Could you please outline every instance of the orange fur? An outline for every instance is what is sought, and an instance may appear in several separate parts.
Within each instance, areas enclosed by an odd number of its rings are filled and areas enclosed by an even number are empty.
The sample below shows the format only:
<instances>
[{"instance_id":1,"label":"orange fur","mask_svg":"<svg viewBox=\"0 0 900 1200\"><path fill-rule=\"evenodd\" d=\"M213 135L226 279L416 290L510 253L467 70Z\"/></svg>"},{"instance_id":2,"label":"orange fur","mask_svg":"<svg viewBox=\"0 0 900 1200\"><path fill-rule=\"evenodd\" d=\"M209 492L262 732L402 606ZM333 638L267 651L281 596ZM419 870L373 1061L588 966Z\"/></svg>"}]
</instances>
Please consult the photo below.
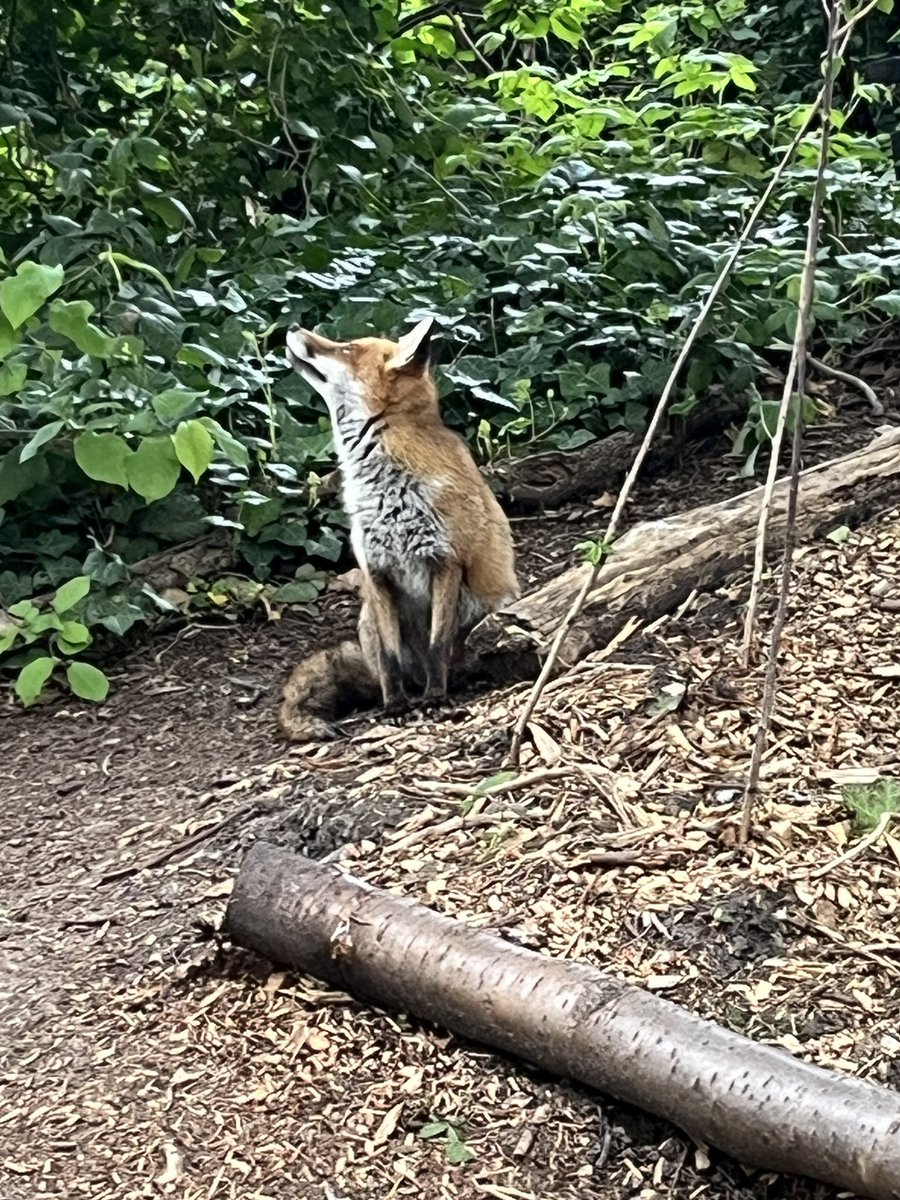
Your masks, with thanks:
<instances>
[{"instance_id":1,"label":"orange fur","mask_svg":"<svg viewBox=\"0 0 900 1200\"><path fill-rule=\"evenodd\" d=\"M338 446L343 448L344 495L357 507L351 518L362 577L362 606L358 646L351 643L314 656L295 668L286 687L280 717L281 729L295 741L321 736L327 727L323 714L356 678L363 696L368 698L377 679L385 706L403 708L410 674L423 677L429 697L446 694L448 665L457 656L473 621L519 596L509 523L463 440L444 425L439 412L437 390L428 368L429 329L420 334L421 326L397 343L376 337L338 344L303 330L288 336L291 364L328 398ZM398 547L393 518L379 515L383 510L398 511L396 529L411 530L409 544ZM416 520L440 550L426 555L416 537ZM427 612L413 582L423 570L429 574ZM374 441L357 463L352 450L367 438ZM390 497L371 494L392 487ZM405 496L413 496L403 510Z\"/></svg>"}]
</instances>

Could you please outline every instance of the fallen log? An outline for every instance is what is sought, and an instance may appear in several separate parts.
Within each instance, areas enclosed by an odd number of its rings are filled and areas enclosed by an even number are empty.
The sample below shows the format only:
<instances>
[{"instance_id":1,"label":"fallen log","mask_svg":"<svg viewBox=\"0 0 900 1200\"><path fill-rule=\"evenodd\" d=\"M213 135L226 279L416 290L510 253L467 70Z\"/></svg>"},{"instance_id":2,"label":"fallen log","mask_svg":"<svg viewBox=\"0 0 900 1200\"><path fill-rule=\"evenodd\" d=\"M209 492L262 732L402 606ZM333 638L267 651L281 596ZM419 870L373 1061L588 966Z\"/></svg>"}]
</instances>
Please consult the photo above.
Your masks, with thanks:
<instances>
[{"instance_id":1,"label":"fallen log","mask_svg":"<svg viewBox=\"0 0 900 1200\"><path fill-rule=\"evenodd\" d=\"M759 1044L691 1014L665 1000L620 981L584 963L554 960L373 887L338 870L259 842L246 854L227 909L224 928L234 943L309 974L383 1008L407 1012L637 1106L674 1123L696 1139L719 1148L749 1166L808 1176L875 1200L900 1200L900 1093L802 1062L783 1050Z\"/></svg>"},{"instance_id":2,"label":"fallen log","mask_svg":"<svg viewBox=\"0 0 900 1200\"><path fill-rule=\"evenodd\" d=\"M632 614L650 621L673 609L695 589L712 590L734 571L752 560L763 487L663 519L635 525L616 542L595 587L563 644L559 665L569 665L612 640ZM900 493L900 428L881 434L864 448L802 472L796 522L798 539L806 540L875 509L890 485ZM542 647L549 643L591 569L587 564L568 569L502 612L490 616L473 632L469 650L474 671L483 657L493 678L523 678L532 673ZM769 524L769 550L782 545L786 522L788 479L777 482Z\"/></svg>"}]
</instances>

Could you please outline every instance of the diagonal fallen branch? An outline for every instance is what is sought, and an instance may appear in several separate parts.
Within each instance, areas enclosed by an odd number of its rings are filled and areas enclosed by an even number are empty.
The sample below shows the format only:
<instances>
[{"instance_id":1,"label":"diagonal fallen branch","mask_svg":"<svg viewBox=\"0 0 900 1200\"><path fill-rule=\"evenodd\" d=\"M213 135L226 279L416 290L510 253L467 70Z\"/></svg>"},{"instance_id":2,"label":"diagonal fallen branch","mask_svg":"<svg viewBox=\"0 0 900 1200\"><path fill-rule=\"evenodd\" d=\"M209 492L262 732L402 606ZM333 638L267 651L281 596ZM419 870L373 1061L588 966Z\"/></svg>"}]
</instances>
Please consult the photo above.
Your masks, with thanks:
<instances>
[{"instance_id":1,"label":"diagonal fallen branch","mask_svg":"<svg viewBox=\"0 0 900 1200\"><path fill-rule=\"evenodd\" d=\"M245 858L227 909L224 929L235 943L307 973L385 1008L410 1013L592 1087L672 1121L697 1139L718 1147L748 1165L809 1176L876 1200L900 1200L900 1093L811 1065L699 1018L665 1000L616 979L584 963L549 958L385 892L345 874L266 843L257 843Z\"/></svg>"},{"instance_id":2,"label":"diagonal fallen branch","mask_svg":"<svg viewBox=\"0 0 900 1200\"><path fill-rule=\"evenodd\" d=\"M608 643L637 612L648 622L673 610L695 590L709 592L752 561L762 490L761 486L745 493L658 520L637 524L623 535L600 580L592 587L575 620L568 625L559 653L559 663L568 666ZM796 524L797 538L808 541L842 523L853 523L900 492L900 429L882 432L868 446L802 472ZM592 572L587 563L564 571L499 614L488 617L472 635L470 655L474 671L485 663L493 679L523 679L537 670L534 646L547 644ZM776 550L785 532L790 479L782 478L775 487L769 526L769 547Z\"/></svg>"}]
</instances>

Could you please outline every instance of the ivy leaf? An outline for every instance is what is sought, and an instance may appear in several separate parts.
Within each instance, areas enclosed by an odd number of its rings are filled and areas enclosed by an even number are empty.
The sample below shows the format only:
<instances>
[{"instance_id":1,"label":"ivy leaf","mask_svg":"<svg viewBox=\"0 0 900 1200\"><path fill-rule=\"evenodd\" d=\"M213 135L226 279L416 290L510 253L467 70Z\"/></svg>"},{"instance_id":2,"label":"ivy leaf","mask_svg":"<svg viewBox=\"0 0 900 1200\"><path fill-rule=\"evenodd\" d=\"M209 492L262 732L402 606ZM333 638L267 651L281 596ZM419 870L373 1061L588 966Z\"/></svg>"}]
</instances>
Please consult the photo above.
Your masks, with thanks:
<instances>
[{"instance_id":1,"label":"ivy leaf","mask_svg":"<svg viewBox=\"0 0 900 1200\"><path fill-rule=\"evenodd\" d=\"M473 1150L466 1145L463 1141L448 1141L445 1150L445 1156L447 1161L453 1165L462 1165L470 1161L475 1158L475 1154Z\"/></svg>"},{"instance_id":2,"label":"ivy leaf","mask_svg":"<svg viewBox=\"0 0 900 1200\"><path fill-rule=\"evenodd\" d=\"M51 607L57 614L68 612L82 599L87 595L91 587L91 578L86 575L81 575L70 580L58 588L51 602Z\"/></svg>"},{"instance_id":3,"label":"ivy leaf","mask_svg":"<svg viewBox=\"0 0 900 1200\"><path fill-rule=\"evenodd\" d=\"M66 674L70 689L77 697L102 703L107 697L109 690L109 680L103 672L90 664L79 662L71 662L66 670Z\"/></svg>"},{"instance_id":4,"label":"ivy leaf","mask_svg":"<svg viewBox=\"0 0 900 1200\"><path fill-rule=\"evenodd\" d=\"M19 635L19 628L15 624L8 627L0 628L0 655L9 650Z\"/></svg>"},{"instance_id":5,"label":"ivy leaf","mask_svg":"<svg viewBox=\"0 0 900 1200\"><path fill-rule=\"evenodd\" d=\"M417 1136L421 1139L427 1140L446 1133L448 1127L446 1122L442 1120L438 1120L425 1124L418 1132Z\"/></svg>"},{"instance_id":6,"label":"ivy leaf","mask_svg":"<svg viewBox=\"0 0 900 1200\"><path fill-rule=\"evenodd\" d=\"M32 458L43 445L50 441L64 428L65 421L59 420L47 424L38 429L30 440L22 447L18 462L22 463Z\"/></svg>"},{"instance_id":7,"label":"ivy leaf","mask_svg":"<svg viewBox=\"0 0 900 1200\"><path fill-rule=\"evenodd\" d=\"M48 266L28 261L21 264L15 275L0 282L0 308L14 331L22 326L63 283L64 271L62 266Z\"/></svg>"},{"instance_id":8,"label":"ivy leaf","mask_svg":"<svg viewBox=\"0 0 900 1200\"><path fill-rule=\"evenodd\" d=\"M7 319L0 313L0 360L4 359L19 343L19 339Z\"/></svg>"},{"instance_id":9,"label":"ivy leaf","mask_svg":"<svg viewBox=\"0 0 900 1200\"><path fill-rule=\"evenodd\" d=\"M22 363L9 363L0 368L0 397L17 394L26 380L27 373L27 366ZM2 338L2 332L0 332L0 338Z\"/></svg>"},{"instance_id":10,"label":"ivy leaf","mask_svg":"<svg viewBox=\"0 0 900 1200\"><path fill-rule=\"evenodd\" d=\"M125 463L128 485L148 503L168 495L174 488L180 472L180 465L170 436L144 438L137 449Z\"/></svg>"},{"instance_id":11,"label":"ivy leaf","mask_svg":"<svg viewBox=\"0 0 900 1200\"><path fill-rule=\"evenodd\" d=\"M292 603L307 604L315 601L322 587L310 581L292 581L278 588L273 597L283 603Z\"/></svg>"},{"instance_id":12,"label":"ivy leaf","mask_svg":"<svg viewBox=\"0 0 900 1200\"><path fill-rule=\"evenodd\" d=\"M895 291L873 298L871 302L872 305L892 316L900 316L900 291Z\"/></svg>"},{"instance_id":13,"label":"ivy leaf","mask_svg":"<svg viewBox=\"0 0 900 1200\"><path fill-rule=\"evenodd\" d=\"M127 487L129 481L126 475L125 462L131 453L127 444L123 438L116 434L108 432L85 432L78 436L74 443L74 454L77 464L88 477L95 480Z\"/></svg>"},{"instance_id":14,"label":"ivy leaf","mask_svg":"<svg viewBox=\"0 0 900 1200\"><path fill-rule=\"evenodd\" d=\"M51 305L49 317L50 327L73 342L79 351L90 356L105 359L111 355L115 346L115 339L104 332L97 326L90 323L89 318L94 311L94 306L86 300L68 302L57 300Z\"/></svg>"},{"instance_id":15,"label":"ivy leaf","mask_svg":"<svg viewBox=\"0 0 900 1200\"><path fill-rule=\"evenodd\" d=\"M42 656L31 661L20 670L14 686L15 693L26 707L32 705L40 695L56 664L57 659L47 656Z\"/></svg>"},{"instance_id":16,"label":"ivy leaf","mask_svg":"<svg viewBox=\"0 0 900 1200\"><path fill-rule=\"evenodd\" d=\"M214 449L214 438L199 420L182 421L171 436L178 460L191 474L196 484L208 468L212 460Z\"/></svg>"},{"instance_id":17,"label":"ivy leaf","mask_svg":"<svg viewBox=\"0 0 900 1200\"><path fill-rule=\"evenodd\" d=\"M62 622L59 617L55 612L43 613L28 622L27 632L37 635L43 633L49 630L61 630L62 626Z\"/></svg>"}]
</instances>

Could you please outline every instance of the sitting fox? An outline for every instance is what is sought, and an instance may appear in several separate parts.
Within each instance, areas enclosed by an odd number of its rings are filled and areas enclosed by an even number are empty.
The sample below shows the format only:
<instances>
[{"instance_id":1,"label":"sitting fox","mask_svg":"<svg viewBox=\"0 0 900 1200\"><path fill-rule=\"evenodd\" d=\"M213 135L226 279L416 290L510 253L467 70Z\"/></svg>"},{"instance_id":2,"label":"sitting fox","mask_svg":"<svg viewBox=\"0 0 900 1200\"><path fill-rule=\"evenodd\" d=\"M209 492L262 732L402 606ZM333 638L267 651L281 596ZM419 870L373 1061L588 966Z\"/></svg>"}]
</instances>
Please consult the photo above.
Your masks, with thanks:
<instances>
[{"instance_id":1,"label":"sitting fox","mask_svg":"<svg viewBox=\"0 0 900 1200\"><path fill-rule=\"evenodd\" d=\"M351 523L351 543L362 577L358 640L318 652L296 666L284 688L278 724L291 741L313 741L335 736L330 723L342 703L381 701L388 713L399 713L409 704L407 689L416 688L428 701L446 697L449 665L460 655L467 634L484 615L507 605L519 595L510 527L496 499L478 470L464 441L442 423L430 367L432 322L425 319L396 343L372 337L339 344L294 326L287 336L288 363L327 401L342 478L344 506Z\"/></svg>"}]
</instances>

